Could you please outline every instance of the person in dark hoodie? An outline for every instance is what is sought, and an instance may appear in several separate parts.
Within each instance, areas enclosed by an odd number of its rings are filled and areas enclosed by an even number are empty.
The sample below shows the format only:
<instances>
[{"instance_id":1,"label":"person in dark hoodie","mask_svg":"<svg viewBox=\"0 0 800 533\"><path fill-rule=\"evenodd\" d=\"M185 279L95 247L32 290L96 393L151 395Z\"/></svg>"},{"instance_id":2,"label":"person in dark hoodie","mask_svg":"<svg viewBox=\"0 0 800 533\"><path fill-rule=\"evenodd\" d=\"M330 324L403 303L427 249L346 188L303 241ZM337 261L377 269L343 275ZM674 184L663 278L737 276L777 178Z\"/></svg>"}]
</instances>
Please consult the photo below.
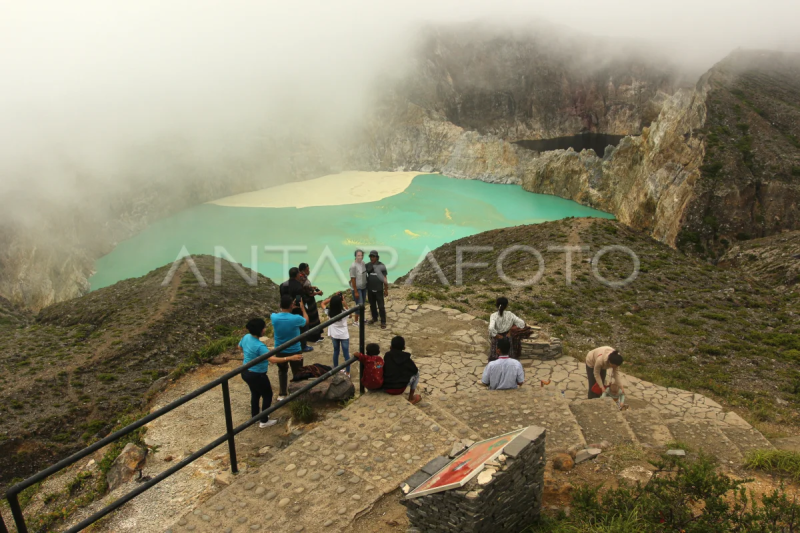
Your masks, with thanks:
<instances>
[{"instance_id":1,"label":"person in dark hoodie","mask_svg":"<svg viewBox=\"0 0 800 533\"><path fill-rule=\"evenodd\" d=\"M404 351L405 347L405 341L403 337L399 336L395 336L391 341L391 349L384 356L383 383L383 388L387 393L400 395L405 391L406 387L410 388L408 397L408 401L414 404L418 403L421 399L420 395L415 394L419 381L419 372L417 366L411 359L411 355Z\"/></svg>"}]
</instances>

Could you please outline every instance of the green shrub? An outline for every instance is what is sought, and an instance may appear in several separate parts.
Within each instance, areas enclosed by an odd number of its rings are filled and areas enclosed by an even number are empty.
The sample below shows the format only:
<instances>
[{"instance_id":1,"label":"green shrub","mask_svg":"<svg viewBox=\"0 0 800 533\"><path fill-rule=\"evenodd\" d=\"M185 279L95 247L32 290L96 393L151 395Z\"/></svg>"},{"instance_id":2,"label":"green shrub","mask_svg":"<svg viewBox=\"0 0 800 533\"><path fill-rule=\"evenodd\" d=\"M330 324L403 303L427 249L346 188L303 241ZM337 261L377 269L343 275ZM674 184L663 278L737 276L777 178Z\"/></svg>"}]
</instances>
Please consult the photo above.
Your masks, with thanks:
<instances>
[{"instance_id":1,"label":"green shrub","mask_svg":"<svg viewBox=\"0 0 800 533\"><path fill-rule=\"evenodd\" d=\"M303 395L290 402L289 407L292 417L296 421L302 423L308 423L314 420L315 416L315 411L313 405L306 395Z\"/></svg>"},{"instance_id":2,"label":"green shrub","mask_svg":"<svg viewBox=\"0 0 800 533\"><path fill-rule=\"evenodd\" d=\"M710 345L706 344L702 344L698 346L698 351L705 354L715 356L725 355L725 350L717 346Z\"/></svg>"},{"instance_id":3,"label":"green shrub","mask_svg":"<svg viewBox=\"0 0 800 533\"><path fill-rule=\"evenodd\" d=\"M796 452L781 450L755 450L750 452L746 455L744 464L746 468L762 470L774 474L787 476L796 481L800 481L800 453Z\"/></svg>"},{"instance_id":4,"label":"green shrub","mask_svg":"<svg viewBox=\"0 0 800 533\"><path fill-rule=\"evenodd\" d=\"M422 291L417 291L419 292L413 292L409 293L408 298L412 300L414 300L420 303L420 304L424 303L428 301L428 294Z\"/></svg>"},{"instance_id":5,"label":"green shrub","mask_svg":"<svg viewBox=\"0 0 800 533\"><path fill-rule=\"evenodd\" d=\"M712 161L701 165L700 169L703 175L713 178L718 176L723 167L723 163L716 161Z\"/></svg>"},{"instance_id":6,"label":"green shrub","mask_svg":"<svg viewBox=\"0 0 800 533\"><path fill-rule=\"evenodd\" d=\"M623 486L600 493L600 487L578 487L572 494L573 513L568 517L563 516L529 528L528 532L547 531L554 533L580 532L649 533L673 532L688 533L751 533L796 531L800 524L800 505L778 489L757 499L753 494L749 495L743 485L751 480L735 480L716 472L714 463L705 456L690 460L667 456L662 461L653 463L657 468L647 485Z\"/></svg>"}]
</instances>

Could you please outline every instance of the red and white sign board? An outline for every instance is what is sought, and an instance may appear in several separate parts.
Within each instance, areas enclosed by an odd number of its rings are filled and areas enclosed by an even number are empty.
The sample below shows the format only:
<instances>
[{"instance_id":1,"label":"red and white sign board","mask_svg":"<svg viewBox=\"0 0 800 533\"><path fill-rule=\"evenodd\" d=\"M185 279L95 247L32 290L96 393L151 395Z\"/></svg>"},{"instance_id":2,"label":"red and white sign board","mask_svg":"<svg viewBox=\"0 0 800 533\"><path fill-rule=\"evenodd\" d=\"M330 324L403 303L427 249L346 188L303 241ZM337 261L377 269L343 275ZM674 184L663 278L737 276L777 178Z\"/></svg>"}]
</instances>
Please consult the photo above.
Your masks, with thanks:
<instances>
[{"instance_id":1,"label":"red and white sign board","mask_svg":"<svg viewBox=\"0 0 800 533\"><path fill-rule=\"evenodd\" d=\"M516 437L525 431L524 427L523 429L518 430L477 442L462 454L457 457L425 482L405 496L409 499L464 486L469 481L483 470L485 463L494 459L501 454L504 448Z\"/></svg>"}]
</instances>

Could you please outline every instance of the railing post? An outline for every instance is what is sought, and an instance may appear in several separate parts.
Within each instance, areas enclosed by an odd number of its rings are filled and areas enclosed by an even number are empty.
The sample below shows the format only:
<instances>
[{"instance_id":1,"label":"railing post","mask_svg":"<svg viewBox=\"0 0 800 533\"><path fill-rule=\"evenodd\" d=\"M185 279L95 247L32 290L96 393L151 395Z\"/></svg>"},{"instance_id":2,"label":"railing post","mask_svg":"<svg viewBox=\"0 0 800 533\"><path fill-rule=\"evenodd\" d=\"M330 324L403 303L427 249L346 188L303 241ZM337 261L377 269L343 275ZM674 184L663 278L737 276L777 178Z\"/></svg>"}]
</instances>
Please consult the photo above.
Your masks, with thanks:
<instances>
[{"instance_id":1,"label":"railing post","mask_svg":"<svg viewBox=\"0 0 800 533\"><path fill-rule=\"evenodd\" d=\"M235 443L235 436L233 432L233 427L228 380L222 381L222 388L224 408L226 423L227 438L228 442L231 470L234 474L238 473L238 467Z\"/></svg>"},{"instance_id":2,"label":"railing post","mask_svg":"<svg viewBox=\"0 0 800 533\"><path fill-rule=\"evenodd\" d=\"M28 533L28 532L23 513L19 503L17 494L8 494L7 498L16 526L18 533Z\"/></svg>"},{"instance_id":3,"label":"railing post","mask_svg":"<svg viewBox=\"0 0 800 533\"><path fill-rule=\"evenodd\" d=\"M366 302L362 302L359 312L359 351L361 354L365 354L365 324ZM364 367L363 360L360 360L359 365L359 390L361 395L365 394L365 389L363 381L364 371Z\"/></svg>"}]
</instances>

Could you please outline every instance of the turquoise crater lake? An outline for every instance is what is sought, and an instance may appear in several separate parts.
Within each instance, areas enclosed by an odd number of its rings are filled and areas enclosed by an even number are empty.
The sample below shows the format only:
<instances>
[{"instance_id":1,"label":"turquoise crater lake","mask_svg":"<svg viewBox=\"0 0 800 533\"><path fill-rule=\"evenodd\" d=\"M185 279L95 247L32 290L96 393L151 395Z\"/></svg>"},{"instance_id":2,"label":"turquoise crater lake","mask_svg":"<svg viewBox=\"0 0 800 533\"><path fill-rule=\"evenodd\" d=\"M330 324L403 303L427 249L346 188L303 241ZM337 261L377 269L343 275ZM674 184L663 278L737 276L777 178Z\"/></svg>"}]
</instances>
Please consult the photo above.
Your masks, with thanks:
<instances>
[{"instance_id":1,"label":"turquoise crater lake","mask_svg":"<svg viewBox=\"0 0 800 533\"><path fill-rule=\"evenodd\" d=\"M110 253L96 261L96 272L90 280L92 290L108 286L121 280L140 276L174 261L184 248L192 255L219 255L254 269L278 283L286 279L282 252L265 251L265 247L307 247L307 251L292 251L288 257L291 267L305 261L311 265L313 282L327 294L346 287L331 259L338 265L345 278L356 248L381 250L381 260L389 266L390 280L402 276L416 265L426 248L432 250L445 243L488 230L573 217L613 218L612 215L554 196L529 193L517 185L490 184L475 180L463 180L428 174L416 176L404 191L375 202L297 208L293 207L232 207L210 204L196 206L154 223L137 235L121 243ZM256 249L256 265L252 261L254 245ZM315 195L313 187L306 194ZM390 246L396 251L396 256L389 251ZM217 247L224 248L227 258ZM314 267L321 261L320 269Z\"/></svg>"}]
</instances>

